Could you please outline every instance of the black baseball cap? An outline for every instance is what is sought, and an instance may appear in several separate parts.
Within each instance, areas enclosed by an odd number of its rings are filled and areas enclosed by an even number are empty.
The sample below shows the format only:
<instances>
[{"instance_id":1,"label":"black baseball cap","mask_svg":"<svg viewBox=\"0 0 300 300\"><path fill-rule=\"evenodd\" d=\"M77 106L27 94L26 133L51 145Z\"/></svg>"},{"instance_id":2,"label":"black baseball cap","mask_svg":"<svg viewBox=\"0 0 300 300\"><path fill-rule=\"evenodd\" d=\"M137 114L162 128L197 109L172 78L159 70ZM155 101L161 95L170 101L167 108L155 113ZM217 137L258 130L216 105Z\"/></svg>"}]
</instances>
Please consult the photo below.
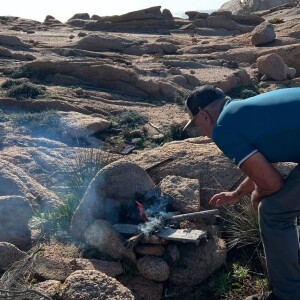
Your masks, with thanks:
<instances>
[{"instance_id":1,"label":"black baseball cap","mask_svg":"<svg viewBox=\"0 0 300 300\"><path fill-rule=\"evenodd\" d=\"M203 86L195 88L188 96L185 102L185 106L189 115L191 119L185 126L183 130L183 131L188 129L191 128L195 127L195 118L198 113L201 109L203 109L214 101L224 99L226 96L223 91L219 88L215 86L211 85L203 85Z\"/></svg>"}]
</instances>

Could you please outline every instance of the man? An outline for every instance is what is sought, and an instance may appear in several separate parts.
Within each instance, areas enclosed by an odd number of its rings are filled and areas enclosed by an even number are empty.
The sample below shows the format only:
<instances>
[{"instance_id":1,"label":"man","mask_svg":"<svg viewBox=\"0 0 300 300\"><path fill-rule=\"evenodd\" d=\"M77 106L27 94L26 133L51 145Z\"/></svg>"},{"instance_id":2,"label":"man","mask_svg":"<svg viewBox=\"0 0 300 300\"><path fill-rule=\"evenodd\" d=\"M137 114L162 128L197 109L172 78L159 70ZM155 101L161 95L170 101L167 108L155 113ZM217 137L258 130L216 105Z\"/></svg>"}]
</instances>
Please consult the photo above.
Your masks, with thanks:
<instances>
[{"instance_id":1,"label":"man","mask_svg":"<svg viewBox=\"0 0 300 300\"><path fill-rule=\"evenodd\" d=\"M228 157L248 176L234 191L216 194L209 200L211 205L219 207L223 205L236 203L245 195L250 193L253 206L258 215L260 230L265 252L270 280L273 287L273 292L266 294L247 297L246 300L300 300L300 268L298 260L299 241L295 224L296 217L300 216L300 164L296 166L285 180L272 164L278 162L293 162L300 163L300 88L280 89L243 100L232 100L224 94L222 90L210 85L205 85L194 90L186 100L186 107L191 118L184 129L197 127L202 135L210 137L222 151Z\"/></svg>"}]
</instances>

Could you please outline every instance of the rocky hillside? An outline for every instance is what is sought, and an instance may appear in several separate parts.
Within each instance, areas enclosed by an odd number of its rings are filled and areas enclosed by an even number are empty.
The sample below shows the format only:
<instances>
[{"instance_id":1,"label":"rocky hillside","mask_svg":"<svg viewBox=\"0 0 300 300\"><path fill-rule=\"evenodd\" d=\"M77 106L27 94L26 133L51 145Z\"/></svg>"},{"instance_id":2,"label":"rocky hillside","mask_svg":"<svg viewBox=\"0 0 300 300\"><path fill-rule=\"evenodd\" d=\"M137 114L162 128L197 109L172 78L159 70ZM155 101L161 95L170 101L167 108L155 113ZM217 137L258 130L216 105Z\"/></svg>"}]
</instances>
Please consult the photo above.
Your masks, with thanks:
<instances>
[{"instance_id":1,"label":"rocky hillside","mask_svg":"<svg viewBox=\"0 0 300 300\"><path fill-rule=\"evenodd\" d=\"M31 272L32 276L28 282L21 284L36 290L46 299L91 299L102 293L105 299L162 299L163 295L177 299L188 299L191 289L182 296L182 287L196 287L211 275L225 262L226 250L215 219L204 222L182 224L180 229L189 228L206 231L208 239L196 245L158 242L153 246L149 241L128 252L123 245L124 237L120 237L110 225L114 223L107 215L128 209L137 191L141 194L156 187L171 195L170 203L174 211L189 213L209 209L207 202L214 193L229 189L241 179L240 171L233 166L208 139L184 136L180 130L189 117L184 109L184 99L195 87L208 83L216 85L233 97L243 98L274 89L300 86L300 3L288 3L272 9L266 5L254 14L238 14L233 6L223 6L222 10L210 14L193 11L186 12L187 19L174 18L169 10L154 7L118 16L104 17L79 13L64 23L48 15L43 22L13 17L0 16L0 247L0 273L10 270L13 262L25 258L28 268L38 243L47 241L37 263ZM0 293L13 288L11 277L4 275L0 283ZM68 235L68 228L58 228L55 221L64 219L73 226L73 236ZM76 234L94 249L81 248L71 240ZM67 231L63 244L53 237L63 229ZM81 198L81 203L71 223L71 217ZM102 240L97 234L106 227ZM195 261L202 264L202 268L195 268ZM105 168L91 181L100 169L107 164ZM286 171L290 166L284 165L281 172ZM106 245L97 242L106 239Z\"/></svg>"},{"instance_id":2,"label":"rocky hillside","mask_svg":"<svg viewBox=\"0 0 300 300\"><path fill-rule=\"evenodd\" d=\"M234 14L238 14L240 13L245 14L254 13L258 11L268 10L279 6L285 5L293 7L297 2L298 1L292 0L231 0L226 2L221 6L219 10L228 10L232 12Z\"/></svg>"}]
</instances>

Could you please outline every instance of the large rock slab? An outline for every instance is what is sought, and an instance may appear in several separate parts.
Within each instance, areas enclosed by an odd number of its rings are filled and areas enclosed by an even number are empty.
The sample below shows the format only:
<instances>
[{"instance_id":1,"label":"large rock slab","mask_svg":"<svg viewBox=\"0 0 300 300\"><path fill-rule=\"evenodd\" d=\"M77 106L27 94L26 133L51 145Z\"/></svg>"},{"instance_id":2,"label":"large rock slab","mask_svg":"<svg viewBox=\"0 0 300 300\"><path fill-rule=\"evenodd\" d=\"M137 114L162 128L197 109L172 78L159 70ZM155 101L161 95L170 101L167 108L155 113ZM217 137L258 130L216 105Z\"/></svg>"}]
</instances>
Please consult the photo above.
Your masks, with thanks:
<instances>
[{"instance_id":1,"label":"large rock slab","mask_svg":"<svg viewBox=\"0 0 300 300\"><path fill-rule=\"evenodd\" d=\"M160 12L161 6L156 6L136 11L130 12L126 14L122 15L104 17L101 19L94 22L87 22L84 26L85 29L92 30L101 30L120 31L118 32L127 31L132 31L134 30L140 32L151 32L153 31L158 32L166 30L173 29L175 25L175 23L169 14Z\"/></svg>"},{"instance_id":2,"label":"large rock slab","mask_svg":"<svg viewBox=\"0 0 300 300\"><path fill-rule=\"evenodd\" d=\"M15 245L21 249L24 249L31 244L31 232L28 226L28 223L33 214L33 210L29 202L26 198L19 196L0 196L0 242L7 242Z\"/></svg>"},{"instance_id":3,"label":"large rock slab","mask_svg":"<svg viewBox=\"0 0 300 300\"><path fill-rule=\"evenodd\" d=\"M76 271L69 276L65 281L62 287L61 298L63 300L87 300L94 299L109 300L113 299L124 300L133 300L135 299L131 292L119 282L115 279L109 277L103 273L93 270L85 270L81 271Z\"/></svg>"},{"instance_id":4,"label":"large rock slab","mask_svg":"<svg viewBox=\"0 0 300 300\"><path fill-rule=\"evenodd\" d=\"M244 33L249 32L253 30L253 27L239 24L233 20L232 20L230 16L224 15L218 15L216 16L212 16L208 17L207 22L207 26L213 28L223 28L229 30L238 30L242 33Z\"/></svg>"},{"instance_id":5,"label":"large rock slab","mask_svg":"<svg viewBox=\"0 0 300 300\"><path fill-rule=\"evenodd\" d=\"M21 41L20 38L17 37L12 35L8 35L0 34L0 45L4 45L6 46L19 48L23 48L27 49L31 46Z\"/></svg>"},{"instance_id":6,"label":"large rock slab","mask_svg":"<svg viewBox=\"0 0 300 300\"><path fill-rule=\"evenodd\" d=\"M37 181L31 177L22 169L18 167L15 163L11 163L4 160L0 158L0 165L1 169L0 176L0 194L4 196L11 196L16 195L24 197L29 201L33 208L38 209L48 209L56 207L62 203L60 199L52 192L43 186Z\"/></svg>"},{"instance_id":7,"label":"large rock slab","mask_svg":"<svg viewBox=\"0 0 300 300\"><path fill-rule=\"evenodd\" d=\"M96 116L91 115L87 115L77 112L59 112L61 129L65 133L63 134L75 139L83 139L89 141L91 135L101 132L105 130L111 126L110 122L103 118Z\"/></svg>"},{"instance_id":8,"label":"large rock slab","mask_svg":"<svg viewBox=\"0 0 300 300\"><path fill-rule=\"evenodd\" d=\"M136 39L138 38L130 39L126 39L120 35L96 34L98 35L93 34L85 37L78 41L76 45L77 48L86 50L99 52L106 51L111 51L122 52L128 54L138 55L149 54L155 54L164 53L169 54L176 53L178 48L173 44L169 42L157 43L148 43L148 41L144 39Z\"/></svg>"},{"instance_id":9,"label":"large rock slab","mask_svg":"<svg viewBox=\"0 0 300 300\"><path fill-rule=\"evenodd\" d=\"M221 6L219 10L228 10L232 12L234 14L246 13L269 9L277 6L281 6L281 5L294 2L293 0L256 0L246 1L247 4L243 5L242 5L240 0L231 0L226 2Z\"/></svg>"}]
</instances>

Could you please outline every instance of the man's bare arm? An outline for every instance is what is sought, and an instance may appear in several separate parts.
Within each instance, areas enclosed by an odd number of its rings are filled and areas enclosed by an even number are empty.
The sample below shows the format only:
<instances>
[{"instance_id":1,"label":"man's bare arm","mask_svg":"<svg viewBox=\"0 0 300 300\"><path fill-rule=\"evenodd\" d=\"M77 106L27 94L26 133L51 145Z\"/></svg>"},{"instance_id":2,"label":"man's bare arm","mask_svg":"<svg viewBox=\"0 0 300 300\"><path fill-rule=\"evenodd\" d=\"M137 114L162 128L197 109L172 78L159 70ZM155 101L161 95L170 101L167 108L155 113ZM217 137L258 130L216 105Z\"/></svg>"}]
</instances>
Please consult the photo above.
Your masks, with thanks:
<instances>
[{"instance_id":1,"label":"man's bare arm","mask_svg":"<svg viewBox=\"0 0 300 300\"><path fill-rule=\"evenodd\" d=\"M275 192L281 188L283 184L283 179L279 172L274 168L274 166L267 161L261 153L256 153L250 157L241 165L241 169L247 176L245 180L233 191L229 192L223 192L215 195L210 199L209 204L215 206L220 206L228 204L232 204L240 201L242 197L252 192L252 196L251 196L254 208L257 210L258 205L263 196L271 194Z\"/></svg>"},{"instance_id":2,"label":"man's bare arm","mask_svg":"<svg viewBox=\"0 0 300 300\"><path fill-rule=\"evenodd\" d=\"M262 198L265 196L271 195L281 189L283 185L283 178L273 165L266 160L266 159L261 153L257 152L246 160L241 166L241 170L252 180L255 185L255 188L252 193L251 198L254 208L257 212L258 205Z\"/></svg>"}]
</instances>

